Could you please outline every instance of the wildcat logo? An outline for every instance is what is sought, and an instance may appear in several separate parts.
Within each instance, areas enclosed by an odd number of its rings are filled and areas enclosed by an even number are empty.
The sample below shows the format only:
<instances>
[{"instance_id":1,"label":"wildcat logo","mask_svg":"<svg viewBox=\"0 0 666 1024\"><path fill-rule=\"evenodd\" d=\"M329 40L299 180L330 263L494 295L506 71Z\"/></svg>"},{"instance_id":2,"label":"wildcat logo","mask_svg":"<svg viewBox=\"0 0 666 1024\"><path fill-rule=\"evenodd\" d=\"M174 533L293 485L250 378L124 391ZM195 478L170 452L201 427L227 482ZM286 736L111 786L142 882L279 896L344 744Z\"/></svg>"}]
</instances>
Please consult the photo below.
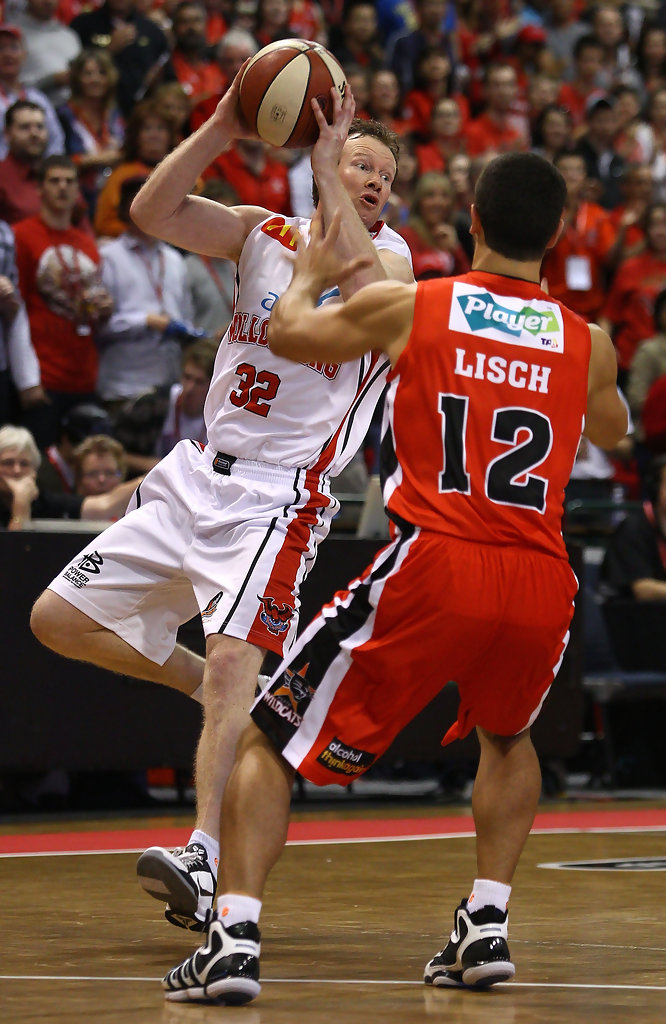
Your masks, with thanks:
<instances>
[{"instance_id":1,"label":"wildcat logo","mask_svg":"<svg viewBox=\"0 0 666 1024\"><path fill-rule=\"evenodd\" d=\"M257 595L258 600L262 603L262 610L260 614L260 619L266 626L269 632L277 636L287 631L294 614L293 607L285 603L281 605L277 604L272 597L261 597Z\"/></svg>"},{"instance_id":2,"label":"wildcat logo","mask_svg":"<svg viewBox=\"0 0 666 1024\"><path fill-rule=\"evenodd\" d=\"M305 701L309 703L315 692L314 688L299 674L290 669L286 669L283 676L283 683L279 688L273 691L273 696L277 698L282 697L286 698L289 702L294 712L298 714L300 702ZM301 672L307 672L308 665L301 668Z\"/></svg>"},{"instance_id":3,"label":"wildcat logo","mask_svg":"<svg viewBox=\"0 0 666 1024\"><path fill-rule=\"evenodd\" d=\"M220 591L215 596L211 598L207 605L201 612L201 618L205 620L211 618L218 606L224 592Z\"/></svg>"},{"instance_id":4,"label":"wildcat logo","mask_svg":"<svg viewBox=\"0 0 666 1024\"><path fill-rule=\"evenodd\" d=\"M484 289L456 282L453 288L453 297L449 320L449 328L464 333L527 347L559 353L563 352L563 325L561 311L557 305L536 299L526 304L522 299L505 296L496 296Z\"/></svg>"},{"instance_id":5,"label":"wildcat logo","mask_svg":"<svg viewBox=\"0 0 666 1024\"><path fill-rule=\"evenodd\" d=\"M275 689L264 692L261 699L272 711L296 728L301 724L303 715L315 692L314 688L308 684L304 678L290 669L286 669L283 675L281 684ZM300 671L307 672L307 664Z\"/></svg>"},{"instance_id":6,"label":"wildcat logo","mask_svg":"<svg viewBox=\"0 0 666 1024\"><path fill-rule=\"evenodd\" d=\"M277 216L265 222L261 227L261 231L276 240L291 252L295 252L297 248L299 235L294 225L286 224L284 217Z\"/></svg>"}]
</instances>

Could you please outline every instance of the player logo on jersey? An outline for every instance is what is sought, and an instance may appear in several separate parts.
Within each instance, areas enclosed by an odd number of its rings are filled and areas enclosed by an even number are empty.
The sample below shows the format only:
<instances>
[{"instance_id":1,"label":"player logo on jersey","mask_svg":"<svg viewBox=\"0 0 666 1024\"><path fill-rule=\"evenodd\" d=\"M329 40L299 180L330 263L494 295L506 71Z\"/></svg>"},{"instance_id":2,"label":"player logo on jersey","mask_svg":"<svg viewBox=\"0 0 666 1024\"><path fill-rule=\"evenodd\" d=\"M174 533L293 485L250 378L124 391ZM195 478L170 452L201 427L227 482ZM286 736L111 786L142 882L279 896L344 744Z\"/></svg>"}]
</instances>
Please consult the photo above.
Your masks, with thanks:
<instances>
[{"instance_id":1,"label":"player logo on jersey","mask_svg":"<svg viewBox=\"0 0 666 1024\"><path fill-rule=\"evenodd\" d=\"M449 319L449 328L458 332L514 344L523 347L561 353L564 347L562 314L558 305L538 299L525 300L518 297L493 295L487 289L455 281Z\"/></svg>"},{"instance_id":2,"label":"player logo on jersey","mask_svg":"<svg viewBox=\"0 0 666 1024\"><path fill-rule=\"evenodd\" d=\"M299 233L297 229L294 225L286 224L284 217L276 216L265 222L261 227L261 231L276 240L291 252L295 252L297 248Z\"/></svg>"},{"instance_id":3,"label":"player logo on jersey","mask_svg":"<svg viewBox=\"0 0 666 1024\"><path fill-rule=\"evenodd\" d=\"M262 605L262 610L260 614L260 619L266 626L269 632L277 636L285 632L288 628L294 613L293 607L286 603L278 605L272 597L262 597L258 595L257 596Z\"/></svg>"}]
</instances>

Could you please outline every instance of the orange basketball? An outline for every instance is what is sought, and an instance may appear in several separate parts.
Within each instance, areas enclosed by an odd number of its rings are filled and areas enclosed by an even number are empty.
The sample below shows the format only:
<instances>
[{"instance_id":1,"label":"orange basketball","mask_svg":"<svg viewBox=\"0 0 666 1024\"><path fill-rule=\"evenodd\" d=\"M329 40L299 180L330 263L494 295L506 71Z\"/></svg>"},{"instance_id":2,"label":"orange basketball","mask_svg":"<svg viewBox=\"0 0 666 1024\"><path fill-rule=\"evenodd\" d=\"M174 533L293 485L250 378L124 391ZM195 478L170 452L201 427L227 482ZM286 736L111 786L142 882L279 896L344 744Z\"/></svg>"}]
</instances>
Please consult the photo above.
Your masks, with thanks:
<instances>
[{"instance_id":1,"label":"orange basketball","mask_svg":"<svg viewBox=\"0 0 666 1024\"><path fill-rule=\"evenodd\" d=\"M329 124L333 115L332 86L344 98L346 80L342 68L329 51L318 43L299 39L285 39L269 44L255 55L246 68L241 79L239 101L242 113L248 124L267 142L276 147L298 148L312 145L317 140L319 131L311 106L311 100L316 98Z\"/></svg>"}]
</instances>

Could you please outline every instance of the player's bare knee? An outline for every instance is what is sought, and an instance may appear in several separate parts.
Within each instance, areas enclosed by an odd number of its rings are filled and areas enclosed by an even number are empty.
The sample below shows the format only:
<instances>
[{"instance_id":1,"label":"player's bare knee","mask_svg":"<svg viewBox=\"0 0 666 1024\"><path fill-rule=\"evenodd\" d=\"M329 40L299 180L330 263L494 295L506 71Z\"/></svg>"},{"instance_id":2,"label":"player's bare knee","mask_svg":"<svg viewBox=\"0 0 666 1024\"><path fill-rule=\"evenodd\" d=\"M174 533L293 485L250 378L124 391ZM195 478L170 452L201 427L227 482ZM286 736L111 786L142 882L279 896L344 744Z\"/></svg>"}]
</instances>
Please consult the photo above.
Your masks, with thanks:
<instances>
[{"instance_id":1,"label":"player's bare knee","mask_svg":"<svg viewBox=\"0 0 666 1024\"><path fill-rule=\"evenodd\" d=\"M30 620L30 627L35 637L45 646L59 653L66 654L76 635L80 635L73 620L77 613L76 609L58 595L49 590L45 590L36 601L32 609Z\"/></svg>"}]
</instances>

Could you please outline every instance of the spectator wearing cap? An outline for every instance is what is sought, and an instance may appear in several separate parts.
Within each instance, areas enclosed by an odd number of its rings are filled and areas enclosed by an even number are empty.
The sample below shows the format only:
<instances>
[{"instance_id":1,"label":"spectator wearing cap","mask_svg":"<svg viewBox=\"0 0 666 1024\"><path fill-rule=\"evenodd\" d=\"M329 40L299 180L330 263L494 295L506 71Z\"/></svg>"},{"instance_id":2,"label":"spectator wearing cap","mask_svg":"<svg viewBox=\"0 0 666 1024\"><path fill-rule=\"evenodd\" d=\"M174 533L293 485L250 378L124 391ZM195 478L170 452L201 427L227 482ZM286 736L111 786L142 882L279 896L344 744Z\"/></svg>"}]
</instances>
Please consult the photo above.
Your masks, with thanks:
<instances>
[{"instance_id":1,"label":"spectator wearing cap","mask_svg":"<svg viewBox=\"0 0 666 1024\"><path fill-rule=\"evenodd\" d=\"M81 42L76 33L55 16L59 0L26 0L26 9L16 14L15 23L21 30L26 48L27 54L22 71L22 80L25 84L40 89L48 98L56 110L69 99L69 64L81 50Z\"/></svg>"},{"instance_id":2,"label":"spectator wearing cap","mask_svg":"<svg viewBox=\"0 0 666 1024\"><path fill-rule=\"evenodd\" d=\"M203 336L192 323L184 259L174 248L141 231L130 217L130 205L146 178L135 177L122 183L118 215L125 225L125 231L117 238L102 245L102 280L113 300L113 313L97 336L100 353L98 393L112 415L124 404L150 389L174 383L179 379L181 363L181 343Z\"/></svg>"},{"instance_id":3,"label":"spectator wearing cap","mask_svg":"<svg viewBox=\"0 0 666 1024\"><path fill-rule=\"evenodd\" d=\"M614 208L621 200L621 180L626 167L626 161L615 149L617 122L614 99L610 95L591 99L587 104L585 121L586 131L579 139L576 148L585 160L587 175L590 180L598 183L598 194L600 205L609 210Z\"/></svg>"},{"instance_id":4,"label":"spectator wearing cap","mask_svg":"<svg viewBox=\"0 0 666 1024\"><path fill-rule=\"evenodd\" d=\"M41 491L70 494L75 493L76 488L75 451L80 444L92 435L111 435L112 426L106 410L99 405L91 403L83 403L72 408L62 419L59 426L57 441L45 449L37 475L37 485Z\"/></svg>"},{"instance_id":5,"label":"spectator wearing cap","mask_svg":"<svg viewBox=\"0 0 666 1024\"><path fill-rule=\"evenodd\" d=\"M32 86L24 84L22 77L22 70L27 54L21 31L17 26L4 23L0 25L0 125L4 128L5 114L9 107L19 99L28 100L43 109L46 123L47 138L44 156L64 153L64 134L54 108L45 94ZM4 159L8 151L8 146L4 131L0 135L0 159Z\"/></svg>"}]
</instances>

